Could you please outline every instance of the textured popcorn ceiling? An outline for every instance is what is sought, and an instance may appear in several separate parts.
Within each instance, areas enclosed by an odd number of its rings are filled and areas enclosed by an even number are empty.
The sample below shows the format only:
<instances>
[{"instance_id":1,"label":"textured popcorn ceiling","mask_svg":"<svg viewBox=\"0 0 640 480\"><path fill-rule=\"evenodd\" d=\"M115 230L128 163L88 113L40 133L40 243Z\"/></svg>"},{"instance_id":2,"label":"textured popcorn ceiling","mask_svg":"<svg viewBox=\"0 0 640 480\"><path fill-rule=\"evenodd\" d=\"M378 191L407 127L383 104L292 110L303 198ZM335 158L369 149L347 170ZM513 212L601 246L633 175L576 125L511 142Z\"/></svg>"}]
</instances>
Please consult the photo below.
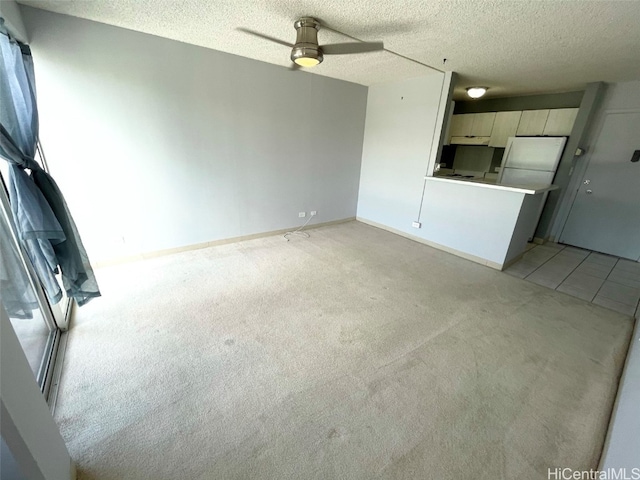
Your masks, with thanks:
<instances>
[{"instance_id":1,"label":"textured popcorn ceiling","mask_svg":"<svg viewBox=\"0 0 640 480\"><path fill-rule=\"evenodd\" d=\"M640 1L595 1L409 0L182 0L18 0L22 4L148 33L284 66L290 65L288 48L238 32L237 27L252 29L291 43L295 42L294 20L302 16L314 16L334 28L364 40L383 40L386 48L439 69L457 71L461 77L455 92L459 98L468 85L485 85L490 87L487 97L583 89L587 82L640 79ZM322 64L312 69L312 73L369 85L424 75L429 69L385 52L327 57ZM350 39L324 29L319 34L320 43L346 42Z\"/></svg>"}]
</instances>

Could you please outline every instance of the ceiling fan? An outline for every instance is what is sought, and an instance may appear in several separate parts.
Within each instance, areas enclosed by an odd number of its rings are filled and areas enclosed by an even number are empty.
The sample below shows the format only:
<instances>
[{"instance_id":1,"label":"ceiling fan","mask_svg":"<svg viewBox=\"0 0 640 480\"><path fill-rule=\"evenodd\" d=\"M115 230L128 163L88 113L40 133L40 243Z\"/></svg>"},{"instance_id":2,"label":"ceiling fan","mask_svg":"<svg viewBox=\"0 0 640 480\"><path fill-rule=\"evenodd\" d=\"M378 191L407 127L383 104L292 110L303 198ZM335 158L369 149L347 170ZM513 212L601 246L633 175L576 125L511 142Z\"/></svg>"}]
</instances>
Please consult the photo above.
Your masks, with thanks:
<instances>
[{"instance_id":1,"label":"ceiling fan","mask_svg":"<svg viewBox=\"0 0 640 480\"><path fill-rule=\"evenodd\" d=\"M294 63L291 68L296 69L300 67L312 67L317 65L323 61L324 55L335 55L364 53L384 50L383 42L359 42L319 45L317 37L318 30L323 26L315 19L311 17L302 17L294 23L297 33L296 43L292 44L248 29L240 28L237 30L292 48L290 58ZM324 26L325 29L334 30Z\"/></svg>"}]
</instances>

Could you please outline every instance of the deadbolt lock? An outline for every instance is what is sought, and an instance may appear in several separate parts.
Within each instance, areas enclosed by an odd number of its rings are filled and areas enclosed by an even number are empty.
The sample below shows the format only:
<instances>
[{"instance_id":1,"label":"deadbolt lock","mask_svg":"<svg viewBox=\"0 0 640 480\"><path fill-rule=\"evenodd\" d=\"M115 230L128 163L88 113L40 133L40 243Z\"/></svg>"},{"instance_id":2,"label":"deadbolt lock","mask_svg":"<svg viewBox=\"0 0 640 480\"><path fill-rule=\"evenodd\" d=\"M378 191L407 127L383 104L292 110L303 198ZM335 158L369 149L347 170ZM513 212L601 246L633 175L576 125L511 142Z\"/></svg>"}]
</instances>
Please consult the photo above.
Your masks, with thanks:
<instances>
[{"instance_id":1,"label":"deadbolt lock","mask_svg":"<svg viewBox=\"0 0 640 480\"><path fill-rule=\"evenodd\" d=\"M584 185L588 185L592 182L588 179L587 179L583 181Z\"/></svg>"}]
</instances>

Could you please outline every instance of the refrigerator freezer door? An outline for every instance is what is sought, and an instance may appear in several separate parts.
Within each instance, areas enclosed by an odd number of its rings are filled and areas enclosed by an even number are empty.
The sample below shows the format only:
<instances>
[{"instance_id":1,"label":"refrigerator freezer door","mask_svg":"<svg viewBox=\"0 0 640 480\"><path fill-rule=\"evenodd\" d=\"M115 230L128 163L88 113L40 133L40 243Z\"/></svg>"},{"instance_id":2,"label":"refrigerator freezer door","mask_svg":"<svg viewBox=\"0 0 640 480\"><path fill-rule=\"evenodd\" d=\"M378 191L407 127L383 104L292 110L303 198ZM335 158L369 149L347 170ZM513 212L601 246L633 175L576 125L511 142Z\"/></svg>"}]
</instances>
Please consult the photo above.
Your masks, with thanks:
<instances>
[{"instance_id":1,"label":"refrigerator freezer door","mask_svg":"<svg viewBox=\"0 0 640 480\"><path fill-rule=\"evenodd\" d=\"M551 185L556 172L551 171L531 170L507 168L503 168L502 175L499 183L506 185Z\"/></svg>"},{"instance_id":2,"label":"refrigerator freezer door","mask_svg":"<svg viewBox=\"0 0 640 480\"><path fill-rule=\"evenodd\" d=\"M555 172L564 148L566 141L566 137L511 137L508 141L502 165L502 167L532 170L542 170Z\"/></svg>"}]
</instances>

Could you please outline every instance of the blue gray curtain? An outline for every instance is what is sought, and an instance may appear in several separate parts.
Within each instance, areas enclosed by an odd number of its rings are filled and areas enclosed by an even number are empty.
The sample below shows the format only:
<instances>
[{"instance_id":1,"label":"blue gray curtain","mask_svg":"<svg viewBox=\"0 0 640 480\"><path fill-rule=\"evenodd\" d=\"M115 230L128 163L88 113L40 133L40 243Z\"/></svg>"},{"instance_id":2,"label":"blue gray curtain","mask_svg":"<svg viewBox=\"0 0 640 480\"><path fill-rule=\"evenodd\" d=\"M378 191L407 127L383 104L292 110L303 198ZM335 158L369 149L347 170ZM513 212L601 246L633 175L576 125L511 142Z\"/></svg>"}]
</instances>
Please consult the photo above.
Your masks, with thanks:
<instances>
[{"instance_id":1,"label":"blue gray curtain","mask_svg":"<svg viewBox=\"0 0 640 480\"><path fill-rule=\"evenodd\" d=\"M50 301L55 304L61 300L62 292L54 274L60 273L66 294L82 306L93 297L100 296L98 285L76 227L62 194L52 177L39 165L35 158L38 141L38 117L33 62L29 47L12 39L4 26L4 20L0 18L0 157L9 162L8 188L13 216L20 238L45 290Z\"/></svg>"}]
</instances>

